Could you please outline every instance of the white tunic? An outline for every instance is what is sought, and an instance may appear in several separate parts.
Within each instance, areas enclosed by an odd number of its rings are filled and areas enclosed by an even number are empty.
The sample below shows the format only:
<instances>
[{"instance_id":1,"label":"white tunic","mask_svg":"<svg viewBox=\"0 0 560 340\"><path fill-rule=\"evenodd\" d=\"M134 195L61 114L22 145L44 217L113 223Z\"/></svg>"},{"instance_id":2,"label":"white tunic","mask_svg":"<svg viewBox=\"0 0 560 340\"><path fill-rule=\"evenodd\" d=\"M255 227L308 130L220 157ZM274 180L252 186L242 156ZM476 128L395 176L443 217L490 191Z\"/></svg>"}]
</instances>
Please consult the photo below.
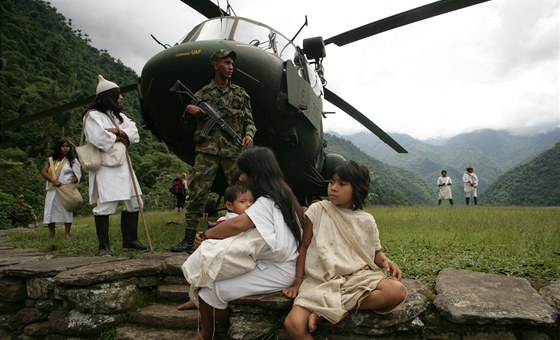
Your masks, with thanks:
<instances>
[{"instance_id":1,"label":"white tunic","mask_svg":"<svg viewBox=\"0 0 560 340\"><path fill-rule=\"evenodd\" d=\"M243 297L258 294L263 294L278 291L292 285L295 278L295 264L298 254L296 241L284 220L281 212L272 199L265 197L259 197L254 204L245 211L268 246L259 256L255 268L250 272L228 279L215 282L213 289L203 288L199 293L213 294L223 305L218 305L213 307L222 308L227 307L227 302ZM205 298L206 303L213 305L214 299ZM191 295L191 299L196 301L197 297Z\"/></svg>"},{"instance_id":2,"label":"white tunic","mask_svg":"<svg viewBox=\"0 0 560 340\"><path fill-rule=\"evenodd\" d=\"M73 223L73 212L68 211L64 208L57 191L55 187L49 188L49 181L47 181L45 188L46 192L43 222L44 224L55 223ZM79 183L81 176L81 172L79 160L75 158L71 165L67 162L65 163L59 176L57 179L63 184L67 184L71 182L73 176L77 177ZM53 163L55 168L60 164L60 160Z\"/></svg>"},{"instance_id":3,"label":"white tunic","mask_svg":"<svg viewBox=\"0 0 560 340\"><path fill-rule=\"evenodd\" d=\"M97 171L89 172L89 198L90 204L130 200L135 194L131 175L132 174L125 156L121 165L113 167L101 166ZM115 127L107 115L96 110L92 110L84 117L84 134L87 142L94 145L103 152L108 151L116 143L116 135L104 129ZM127 134L130 144L135 144L139 142L139 134L135 123L122 113L120 114L123 119L122 123L114 116L114 120L118 125L120 130ZM139 196L141 194L141 190L134 173L132 172Z\"/></svg>"},{"instance_id":4,"label":"white tunic","mask_svg":"<svg viewBox=\"0 0 560 340\"><path fill-rule=\"evenodd\" d=\"M305 214L313 224L313 237L307 251L305 263L305 277L301 285L294 304L305 308L335 324L348 314L348 310L354 308L374 290L381 279L387 277L380 269L372 270L356 252L352 246L346 242L340 232L338 227L319 203L314 203L307 210ZM382 248L376 223L372 215L361 210L355 210L345 209L334 206L341 216L356 239L361 249L374 260L376 251Z\"/></svg>"},{"instance_id":5,"label":"white tunic","mask_svg":"<svg viewBox=\"0 0 560 340\"><path fill-rule=\"evenodd\" d=\"M472 173L464 172L462 180L464 184L464 191L467 192L476 192L479 182L479 180L477 176L474 172Z\"/></svg>"},{"instance_id":6,"label":"white tunic","mask_svg":"<svg viewBox=\"0 0 560 340\"><path fill-rule=\"evenodd\" d=\"M438 199L452 199L452 194L451 187L452 181L450 177L448 176L442 177L444 176L440 176L437 181L438 195Z\"/></svg>"}]
</instances>

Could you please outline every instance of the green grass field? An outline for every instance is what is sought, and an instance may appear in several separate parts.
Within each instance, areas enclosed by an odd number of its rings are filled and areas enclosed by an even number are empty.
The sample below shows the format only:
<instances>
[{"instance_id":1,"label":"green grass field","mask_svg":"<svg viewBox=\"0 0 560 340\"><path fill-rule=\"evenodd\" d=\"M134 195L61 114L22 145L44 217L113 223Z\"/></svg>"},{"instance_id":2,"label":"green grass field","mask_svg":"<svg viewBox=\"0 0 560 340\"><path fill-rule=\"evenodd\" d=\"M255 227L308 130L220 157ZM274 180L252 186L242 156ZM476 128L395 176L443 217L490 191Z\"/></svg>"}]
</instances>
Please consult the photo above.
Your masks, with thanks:
<instances>
[{"instance_id":1,"label":"green grass field","mask_svg":"<svg viewBox=\"0 0 560 340\"><path fill-rule=\"evenodd\" d=\"M523 277L529 280L537 289L560 277L560 207L547 208L535 207L441 207L371 207L366 209L373 214L378 224L382 244L387 255L401 266L406 278L417 279L432 285L440 269L452 268ZM47 228L43 226L33 231L7 233L17 248L32 248L67 256L72 255L89 256L96 255L97 240L92 216L75 218L70 241L64 240L63 224L57 225L57 236L49 240ZM183 216L179 216L170 211L160 212L146 212L145 217L154 251L167 251L183 238ZM114 255L134 257L140 252L122 251L120 229L120 214L111 217L110 237ZM147 243L141 218L138 231L140 240ZM202 230L204 222L198 227Z\"/></svg>"}]
</instances>

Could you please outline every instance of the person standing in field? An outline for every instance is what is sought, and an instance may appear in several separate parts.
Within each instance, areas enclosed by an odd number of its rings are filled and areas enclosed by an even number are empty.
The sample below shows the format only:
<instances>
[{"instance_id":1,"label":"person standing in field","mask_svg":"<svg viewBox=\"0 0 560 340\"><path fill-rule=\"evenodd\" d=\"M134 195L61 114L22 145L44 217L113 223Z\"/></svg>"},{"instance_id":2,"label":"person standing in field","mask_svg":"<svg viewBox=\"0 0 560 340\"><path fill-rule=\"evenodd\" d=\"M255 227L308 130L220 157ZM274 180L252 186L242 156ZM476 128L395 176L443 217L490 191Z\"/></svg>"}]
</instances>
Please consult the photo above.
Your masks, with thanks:
<instances>
[{"instance_id":1,"label":"person standing in field","mask_svg":"<svg viewBox=\"0 0 560 340\"><path fill-rule=\"evenodd\" d=\"M71 229L73 221L73 212L65 209L56 188L71 183L78 183L81 178L81 170L79 160L73 155L72 146L68 139L62 139L57 142L51 155L45 164L41 173L42 177L46 179L46 192L43 223L47 224L49 231L49 237L53 238L55 235L55 223L64 223L65 229L65 239L71 238Z\"/></svg>"},{"instance_id":2,"label":"person standing in field","mask_svg":"<svg viewBox=\"0 0 560 340\"><path fill-rule=\"evenodd\" d=\"M477 189L479 184L479 180L477 176L474 172L474 168L472 165L468 165L465 167L465 171L463 175L462 180L464 184L464 190L466 198L466 205L469 206L471 197L472 197L475 206L477 203Z\"/></svg>"},{"instance_id":3,"label":"person standing in field","mask_svg":"<svg viewBox=\"0 0 560 340\"><path fill-rule=\"evenodd\" d=\"M440 175L442 176L438 177L437 183L438 195L438 206L441 205L443 199L445 199L449 200L450 205L453 206L452 192L451 189L452 182L451 178L447 175L447 171L446 170L442 170Z\"/></svg>"}]
</instances>

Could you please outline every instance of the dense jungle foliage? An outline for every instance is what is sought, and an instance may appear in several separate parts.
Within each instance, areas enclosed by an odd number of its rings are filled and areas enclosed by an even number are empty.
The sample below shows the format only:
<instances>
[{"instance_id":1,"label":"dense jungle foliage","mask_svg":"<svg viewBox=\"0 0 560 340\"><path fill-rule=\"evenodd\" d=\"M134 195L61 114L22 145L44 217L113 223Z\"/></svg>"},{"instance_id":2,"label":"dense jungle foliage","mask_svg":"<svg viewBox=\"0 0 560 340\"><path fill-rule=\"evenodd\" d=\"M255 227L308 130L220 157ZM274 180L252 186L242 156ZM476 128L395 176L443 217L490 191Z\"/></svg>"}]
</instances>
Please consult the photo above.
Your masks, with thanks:
<instances>
[{"instance_id":1,"label":"dense jungle foliage","mask_svg":"<svg viewBox=\"0 0 560 340\"><path fill-rule=\"evenodd\" d=\"M99 50L91 45L88 36L72 28L71 21L60 14L47 2L35 0L16 1L12 0L0 0L0 40L1 44L0 93L0 121L4 122L79 99L93 95L97 82L97 75L100 74L122 86L138 82L138 75L119 60L110 56L106 50ZM66 137L78 145L81 133L81 116L86 106L62 113L3 132L0 138L0 211L4 212L13 205L15 195L23 193L41 221L45 182L40 173L57 140ZM190 167L168 151L164 144L156 140L149 131L140 130L141 142L130 148L130 153L144 196L146 209L172 208L173 198L167 190L172 178L181 172L188 171ZM141 126L140 105L136 94L125 95L124 112ZM81 192L87 198L87 173L83 173ZM85 204L79 213L86 213L92 208Z\"/></svg>"}]
</instances>

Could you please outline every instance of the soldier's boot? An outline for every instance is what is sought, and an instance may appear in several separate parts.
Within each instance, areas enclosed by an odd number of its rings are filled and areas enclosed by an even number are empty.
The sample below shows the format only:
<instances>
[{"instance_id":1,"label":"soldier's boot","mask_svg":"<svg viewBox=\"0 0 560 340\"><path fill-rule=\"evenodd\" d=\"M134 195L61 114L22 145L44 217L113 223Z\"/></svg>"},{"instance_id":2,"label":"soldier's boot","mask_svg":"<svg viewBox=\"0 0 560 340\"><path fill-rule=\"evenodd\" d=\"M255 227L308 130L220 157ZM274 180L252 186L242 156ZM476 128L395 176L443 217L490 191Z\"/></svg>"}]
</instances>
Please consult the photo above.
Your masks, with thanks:
<instances>
[{"instance_id":1,"label":"soldier's boot","mask_svg":"<svg viewBox=\"0 0 560 340\"><path fill-rule=\"evenodd\" d=\"M111 249L109 239L109 215L94 215L94 217L96 228L97 237L99 242L98 251L99 256L111 255Z\"/></svg>"},{"instance_id":2,"label":"soldier's boot","mask_svg":"<svg viewBox=\"0 0 560 340\"><path fill-rule=\"evenodd\" d=\"M180 243L173 247L171 249L172 252L186 252L190 254L194 251L193 246L196 234L196 229L192 227L185 227L185 234L184 238Z\"/></svg>"},{"instance_id":3,"label":"soldier's boot","mask_svg":"<svg viewBox=\"0 0 560 340\"><path fill-rule=\"evenodd\" d=\"M466 197L466 205L468 206L470 202L470 197Z\"/></svg>"},{"instance_id":4,"label":"soldier's boot","mask_svg":"<svg viewBox=\"0 0 560 340\"><path fill-rule=\"evenodd\" d=\"M52 238L56 237L55 236L55 224L53 223L49 224L48 225L49 233L49 237Z\"/></svg>"},{"instance_id":5,"label":"soldier's boot","mask_svg":"<svg viewBox=\"0 0 560 340\"><path fill-rule=\"evenodd\" d=\"M477 197L475 197L477 196L473 197L474 203L474 205L477 205Z\"/></svg>"},{"instance_id":6,"label":"soldier's boot","mask_svg":"<svg viewBox=\"0 0 560 340\"><path fill-rule=\"evenodd\" d=\"M139 241L137 235L138 217L139 211L133 212L121 211L121 229L123 240L123 249L129 249L145 250L149 247Z\"/></svg>"}]
</instances>

